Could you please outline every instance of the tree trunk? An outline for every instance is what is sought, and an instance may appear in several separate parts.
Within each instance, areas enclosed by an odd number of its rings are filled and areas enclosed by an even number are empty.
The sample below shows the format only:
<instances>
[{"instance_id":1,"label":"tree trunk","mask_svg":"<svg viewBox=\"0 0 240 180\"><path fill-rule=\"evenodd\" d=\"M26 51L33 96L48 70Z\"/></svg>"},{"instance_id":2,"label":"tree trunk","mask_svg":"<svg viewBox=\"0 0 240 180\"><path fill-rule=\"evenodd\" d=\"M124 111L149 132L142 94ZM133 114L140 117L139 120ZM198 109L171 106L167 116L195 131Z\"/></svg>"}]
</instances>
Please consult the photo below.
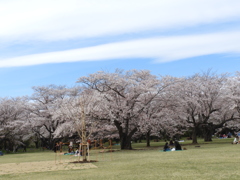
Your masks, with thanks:
<instances>
[{"instance_id":1,"label":"tree trunk","mask_svg":"<svg viewBox=\"0 0 240 180\"><path fill-rule=\"evenodd\" d=\"M34 141L36 149L40 148L39 147L39 143L36 139L36 141Z\"/></svg>"},{"instance_id":2,"label":"tree trunk","mask_svg":"<svg viewBox=\"0 0 240 180\"><path fill-rule=\"evenodd\" d=\"M135 135L133 134L137 132L137 128L136 127L133 129L131 131L128 129L126 129L128 126L123 129L121 125L122 124L117 121L114 121L115 126L117 127L120 139L121 148L122 150L125 149L131 150L132 149L131 142L132 136ZM130 131L130 133L126 133L124 132L129 132Z\"/></svg>"},{"instance_id":3,"label":"tree trunk","mask_svg":"<svg viewBox=\"0 0 240 180\"><path fill-rule=\"evenodd\" d=\"M205 142L211 142L212 140L212 135L210 134L205 134L204 139Z\"/></svg>"},{"instance_id":4,"label":"tree trunk","mask_svg":"<svg viewBox=\"0 0 240 180\"><path fill-rule=\"evenodd\" d=\"M197 127L196 126L192 128L192 144L198 144L197 139Z\"/></svg>"},{"instance_id":5,"label":"tree trunk","mask_svg":"<svg viewBox=\"0 0 240 180\"><path fill-rule=\"evenodd\" d=\"M2 140L2 145L4 150L6 150L7 146L5 138Z\"/></svg>"},{"instance_id":6,"label":"tree trunk","mask_svg":"<svg viewBox=\"0 0 240 180\"><path fill-rule=\"evenodd\" d=\"M130 137L125 134L123 132L120 139L121 143L121 148L122 150L125 149L131 150L132 149L131 142L131 137Z\"/></svg>"},{"instance_id":7,"label":"tree trunk","mask_svg":"<svg viewBox=\"0 0 240 180\"><path fill-rule=\"evenodd\" d=\"M212 139L213 130L211 125L203 125L202 127L202 131L204 139L205 142L209 142L213 140Z\"/></svg>"},{"instance_id":8,"label":"tree trunk","mask_svg":"<svg viewBox=\"0 0 240 180\"><path fill-rule=\"evenodd\" d=\"M147 145L145 146L150 147L150 132L152 131L148 131L146 134L146 141Z\"/></svg>"}]
</instances>

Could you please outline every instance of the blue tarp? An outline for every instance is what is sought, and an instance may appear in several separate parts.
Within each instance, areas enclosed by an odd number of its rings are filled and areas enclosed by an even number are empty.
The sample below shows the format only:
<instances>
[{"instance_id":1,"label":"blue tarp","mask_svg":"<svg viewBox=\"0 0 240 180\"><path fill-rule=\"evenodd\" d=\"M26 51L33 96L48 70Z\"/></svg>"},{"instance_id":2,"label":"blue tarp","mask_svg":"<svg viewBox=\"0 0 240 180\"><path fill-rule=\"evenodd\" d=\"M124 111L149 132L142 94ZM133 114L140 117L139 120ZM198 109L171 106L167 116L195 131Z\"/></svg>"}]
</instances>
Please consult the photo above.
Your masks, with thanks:
<instances>
[{"instance_id":1,"label":"blue tarp","mask_svg":"<svg viewBox=\"0 0 240 180\"><path fill-rule=\"evenodd\" d=\"M3 156L3 154L0 150L0 156Z\"/></svg>"},{"instance_id":2,"label":"blue tarp","mask_svg":"<svg viewBox=\"0 0 240 180\"><path fill-rule=\"evenodd\" d=\"M72 152L70 153L64 153L64 155L74 155L76 153Z\"/></svg>"}]
</instances>

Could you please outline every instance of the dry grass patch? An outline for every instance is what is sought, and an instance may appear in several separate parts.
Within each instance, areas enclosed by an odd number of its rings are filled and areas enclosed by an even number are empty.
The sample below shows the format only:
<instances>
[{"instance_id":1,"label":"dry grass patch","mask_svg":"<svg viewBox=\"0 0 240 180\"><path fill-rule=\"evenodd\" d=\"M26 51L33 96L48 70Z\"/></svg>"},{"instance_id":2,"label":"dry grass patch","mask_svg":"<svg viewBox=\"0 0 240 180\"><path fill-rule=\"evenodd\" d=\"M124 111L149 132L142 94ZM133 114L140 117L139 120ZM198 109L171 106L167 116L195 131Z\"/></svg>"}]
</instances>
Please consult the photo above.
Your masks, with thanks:
<instances>
[{"instance_id":1,"label":"dry grass patch","mask_svg":"<svg viewBox=\"0 0 240 180\"><path fill-rule=\"evenodd\" d=\"M29 173L34 172L38 172L55 171L74 170L80 169L84 169L97 168L97 166L96 166L91 163L72 163L61 161L63 162L57 161L41 161L39 162L28 162L16 163L12 163L0 164L0 166L1 172L0 170L0 175L9 174Z\"/></svg>"}]
</instances>

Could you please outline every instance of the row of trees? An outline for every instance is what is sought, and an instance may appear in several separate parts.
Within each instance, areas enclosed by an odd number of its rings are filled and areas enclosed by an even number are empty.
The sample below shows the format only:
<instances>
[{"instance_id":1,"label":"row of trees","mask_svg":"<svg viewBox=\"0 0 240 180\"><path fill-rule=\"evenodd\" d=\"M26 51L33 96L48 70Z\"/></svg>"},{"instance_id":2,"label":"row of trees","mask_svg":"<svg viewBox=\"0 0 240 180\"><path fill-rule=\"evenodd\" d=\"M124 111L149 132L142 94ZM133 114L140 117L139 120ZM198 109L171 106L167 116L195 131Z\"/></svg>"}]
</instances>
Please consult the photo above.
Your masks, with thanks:
<instances>
[{"instance_id":1,"label":"row of trees","mask_svg":"<svg viewBox=\"0 0 240 180\"><path fill-rule=\"evenodd\" d=\"M212 135L223 128L227 128L233 132L239 131L240 107L240 72L233 76L213 74L209 72L186 77L179 78L168 76L154 76L149 71L141 70L131 70L129 71L117 70L113 73L110 73L102 71L79 78L77 82L79 86L69 88L65 86L58 86L54 85L33 87L33 94L30 96L14 98L0 98L0 148L8 149L14 151L21 145L24 146L29 142L35 142L36 147L43 146L52 149L56 141L80 136L82 131L82 120L85 120L87 133L92 139L113 138L119 139L121 144L121 149L131 149L131 141L144 135L147 140L147 145L150 146L150 137L165 137L169 138L176 137L185 133L191 134L193 144L197 142L198 135L202 135L206 141L211 141Z\"/></svg>"}]
</instances>

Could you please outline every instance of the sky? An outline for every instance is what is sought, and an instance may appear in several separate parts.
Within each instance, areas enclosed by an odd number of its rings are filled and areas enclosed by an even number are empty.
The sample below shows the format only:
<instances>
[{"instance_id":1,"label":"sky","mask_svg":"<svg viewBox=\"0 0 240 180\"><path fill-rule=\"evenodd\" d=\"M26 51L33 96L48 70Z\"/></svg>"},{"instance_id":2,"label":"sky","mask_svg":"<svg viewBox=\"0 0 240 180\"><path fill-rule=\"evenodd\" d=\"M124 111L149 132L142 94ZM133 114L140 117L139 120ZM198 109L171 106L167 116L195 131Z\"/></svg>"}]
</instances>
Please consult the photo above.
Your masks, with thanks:
<instances>
[{"instance_id":1,"label":"sky","mask_svg":"<svg viewBox=\"0 0 240 180\"><path fill-rule=\"evenodd\" d=\"M117 0L4 0L0 0L0 97L8 97L29 96L33 93L32 86L46 86L52 84L58 85L75 86L79 77L84 76L100 71L113 72L117 69L129 70L134 69L147 70L156 75L168 75L178 77L189 76L210 70L218 74L225 73L233 74L240 69L240 0L234 0Z\"/></svg>"}]
</instances>

